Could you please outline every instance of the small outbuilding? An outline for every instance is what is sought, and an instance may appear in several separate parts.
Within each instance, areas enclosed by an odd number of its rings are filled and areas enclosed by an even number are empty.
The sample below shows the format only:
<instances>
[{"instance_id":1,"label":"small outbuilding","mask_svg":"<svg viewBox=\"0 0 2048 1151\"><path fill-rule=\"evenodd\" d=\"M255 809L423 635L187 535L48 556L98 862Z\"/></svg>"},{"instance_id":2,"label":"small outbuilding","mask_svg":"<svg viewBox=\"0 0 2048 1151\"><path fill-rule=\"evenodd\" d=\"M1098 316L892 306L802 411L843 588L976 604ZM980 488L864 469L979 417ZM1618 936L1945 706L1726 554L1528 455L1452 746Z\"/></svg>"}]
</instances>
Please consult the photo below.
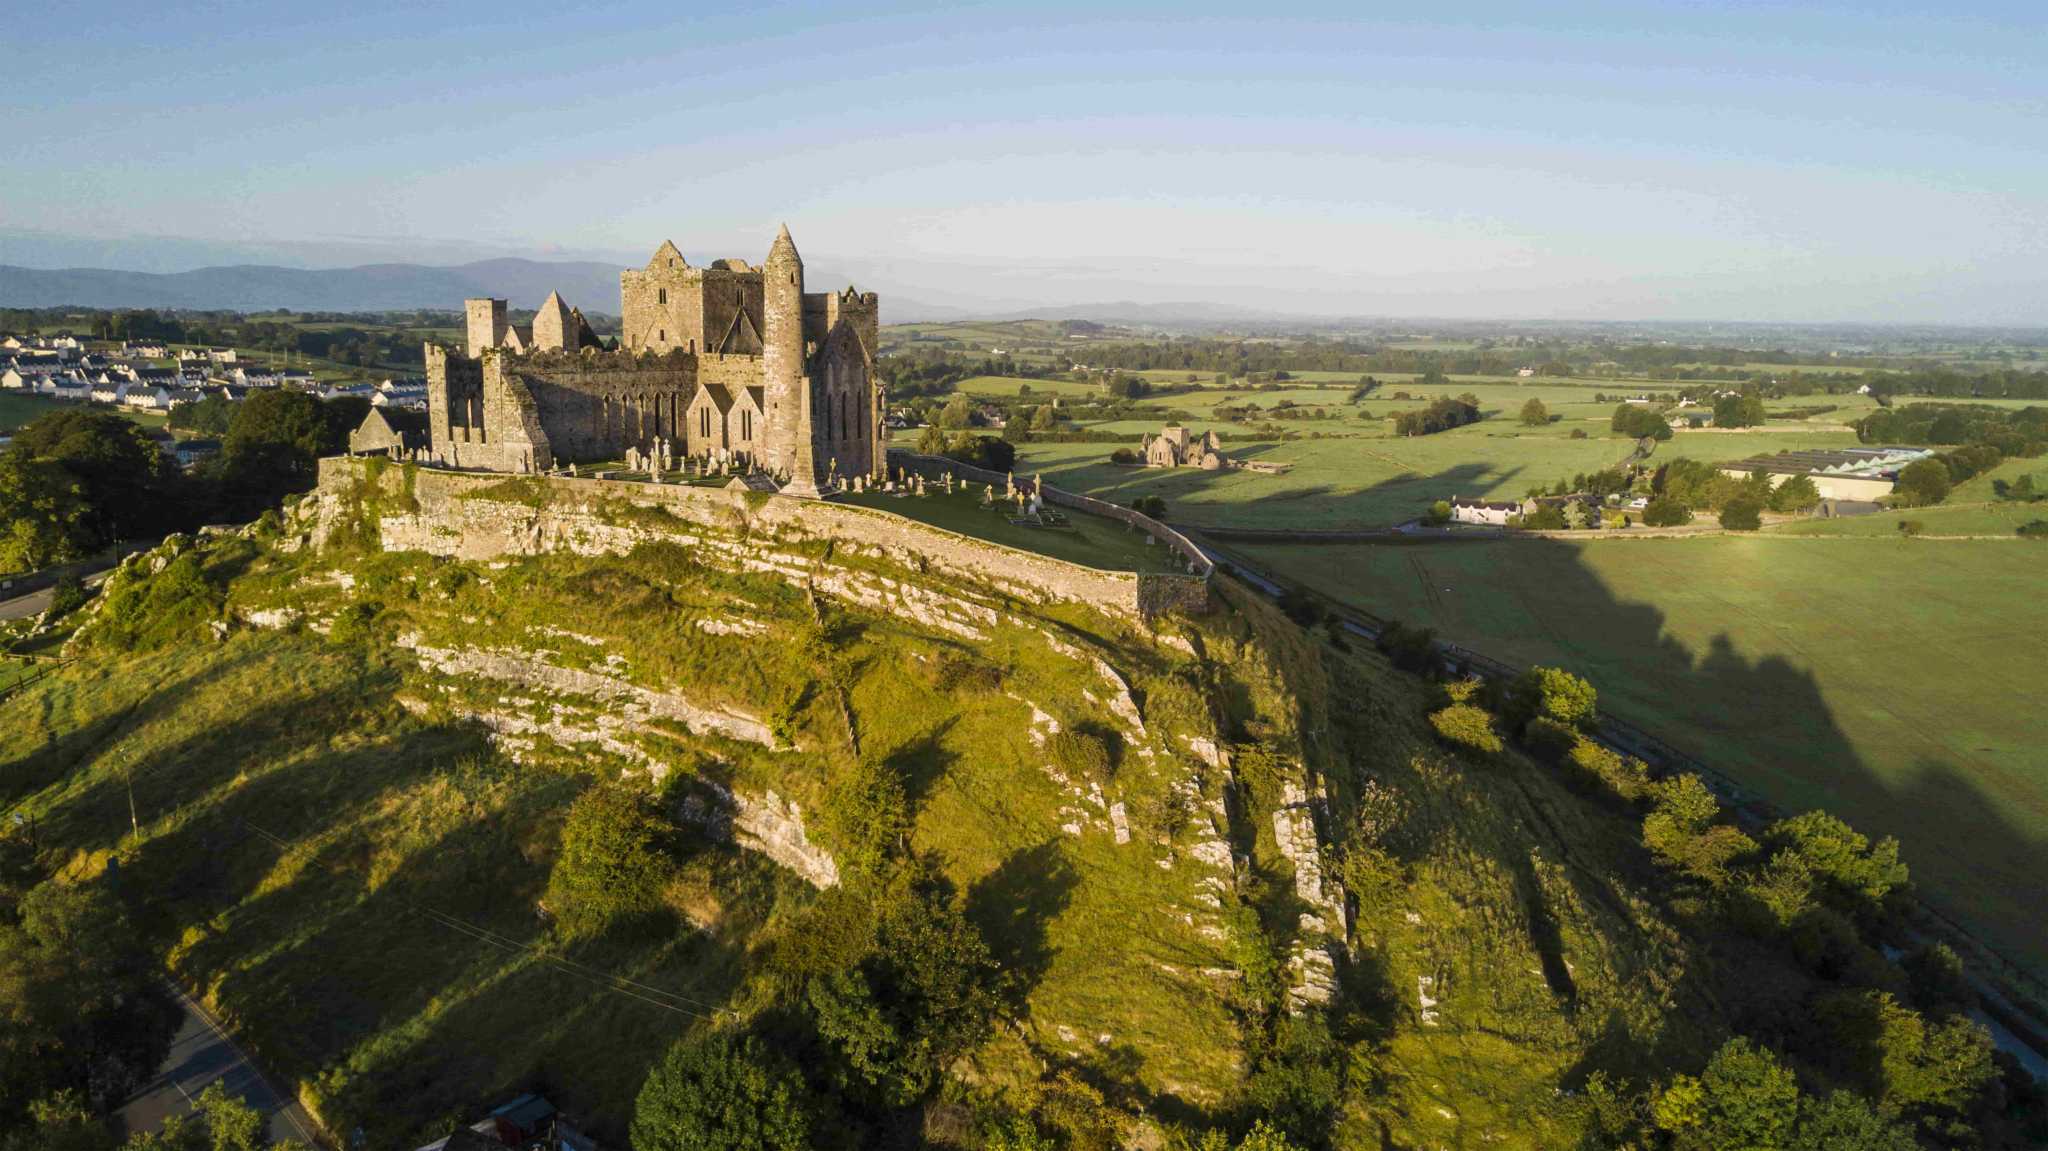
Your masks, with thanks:
<instances>
[{"instance_id":1,"label":"small outbuilding","mask_svg":"<svg viewBox=\"0 0 2048 1151\"><path fill-rule=\"evenodd\" d=\"M428 412L388 407L372 407L362 422L349 436L349 451L351 455L385 454L397 457L426 448L429 442Z\"/></svg>"}]
</instances>

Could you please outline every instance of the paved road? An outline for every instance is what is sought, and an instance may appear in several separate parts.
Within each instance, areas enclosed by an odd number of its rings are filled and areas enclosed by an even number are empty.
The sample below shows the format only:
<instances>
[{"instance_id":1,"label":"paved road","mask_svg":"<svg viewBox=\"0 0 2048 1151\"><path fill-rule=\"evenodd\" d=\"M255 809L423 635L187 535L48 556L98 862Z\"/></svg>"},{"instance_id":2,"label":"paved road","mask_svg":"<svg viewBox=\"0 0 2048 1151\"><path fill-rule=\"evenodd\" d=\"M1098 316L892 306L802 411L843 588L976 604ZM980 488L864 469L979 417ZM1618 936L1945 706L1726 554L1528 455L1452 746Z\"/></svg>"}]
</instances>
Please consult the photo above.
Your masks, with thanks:
<instances>
[{"instance_id":1,"label":"paved road","mask_svg":"<svg viewBox=\"0 0 2048 1151\"><path fill-rule=\"evenodd\" d=\"M184 1018L156 1078L123 1105L118 1116L126 1132L156 1131L169 1116L192 1113L194 1099L217 1079L266 1117L268 1137L273 1141L292 1140L311 1148L317 1146L312 1135L313 1124L298 1104L280 1097L206 1009L174 986L173 992L184 1011Z\"/></svg>"},{"instance_id":2,"label":"paved road","mask_svg":"<svg viewBox=\"0 0 2048 1151\"><path fill-rule=\"evenodd\" d=\"M9 620L36 615L49 608L55 588L45 588L13 599L0 600L0 620ZM96 588L108 578L110 571L100 571L87 576L81 581L84 587Z\"/></svg>"}]
</instances>

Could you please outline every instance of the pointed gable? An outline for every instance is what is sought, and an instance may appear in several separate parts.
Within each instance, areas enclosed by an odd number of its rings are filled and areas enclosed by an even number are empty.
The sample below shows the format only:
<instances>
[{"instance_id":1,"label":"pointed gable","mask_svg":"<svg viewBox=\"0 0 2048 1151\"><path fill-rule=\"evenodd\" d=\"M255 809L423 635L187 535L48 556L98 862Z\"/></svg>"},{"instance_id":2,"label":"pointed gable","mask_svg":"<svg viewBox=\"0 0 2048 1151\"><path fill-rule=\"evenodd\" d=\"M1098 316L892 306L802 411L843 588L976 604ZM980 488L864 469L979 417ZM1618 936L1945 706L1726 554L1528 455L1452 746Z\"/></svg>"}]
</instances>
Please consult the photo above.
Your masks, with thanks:
<instances>
[{"instance_id":1,"label":"pointed gable","mask_svg":"<svg viewBox=\"0 0 2048 1151\"><path fill-rule=\"evenodd\" d=\"M646 272L656 272L674 269L678 270L689 268L688 261L671 240L664 240L646 266Z\"/></svg>"},{"instance_id":2,"label":"pointed gable","mask_svg":"<svg viewBox=\"0 0 2048 1151\"><path fill-rule=\"evenodd\" d=\"M872 370L872 359L853 324L842 318L828 334L817 354L820 363L843 362L857 363L868 369Z\"/></svg>"},{"instance_id":3,"label":"pointed gable","mask_svg":"<svg viewBox=\"0 0 2048 1151\"><path fill-rule=\"evenodd\" d=\"M722 354L761 355L764 345L758 330L743 308L736 312L733 320L713 350Z\"/></svg>"}]
</instances>

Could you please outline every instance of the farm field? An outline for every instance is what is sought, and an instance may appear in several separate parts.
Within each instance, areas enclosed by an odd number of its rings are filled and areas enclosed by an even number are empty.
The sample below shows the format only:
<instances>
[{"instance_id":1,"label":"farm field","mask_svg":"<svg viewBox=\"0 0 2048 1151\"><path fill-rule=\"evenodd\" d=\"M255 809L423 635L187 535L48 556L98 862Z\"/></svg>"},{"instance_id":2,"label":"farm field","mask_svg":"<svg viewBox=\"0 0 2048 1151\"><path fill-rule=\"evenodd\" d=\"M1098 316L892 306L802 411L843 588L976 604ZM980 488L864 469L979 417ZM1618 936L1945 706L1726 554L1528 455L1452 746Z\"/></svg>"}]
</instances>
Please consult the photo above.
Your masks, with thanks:
<instances>
[{"instance_id":1,"label":"farm field","mask_svg":"<svg viewBox=\"0 0 2048 1151\"><path fill-rule=\"evenodd\" d=\"M1899 510L1848 518L1799 520L1768 529L1773 533L1791 536L1834 538L1893 538L1901 535L1898 525L1901 521L1920 522L1922 534L1930 536L1973 535L2016 539L2015 529L2034 520L2048 520L2048 503L2020 503L1988 501ZM2048 548L2043 548L2035 561L2048 567Z\"/></svg>"},{"instance_id":2,"label":"farm field","mask_svg":"<svg viewBox=\"0 0 2048 1151\"><path fill-rule=\"evenodd\" d=\"M1434 501L1452 496L1521 497L1530 486L1573 474L1614 466L1632 453L1635 441L1600 431L1584 440L1572 440L1562 425L1532 430L1497 420L1430 436L1404 437L1357 433L1343 438L1256 442L1233 442L1225 426L1225 451L1234 457L1293 462L1292 471L1278 476L1248 472L1125 468L1107 462L1113 444L1030 444L1019 447L1017 471L1043 474L1057 486L1123 503L1147 494L1165 498L1173 522L1202 526L1320 529L1386 526L1418 516ZM1138 433L1158 427L1140 424L1129 428L1135 448Z\"/></svg>"},{"instance_id":3,"label":"farm field","mask_svg":"<svg viewBox=\"0 0 2048 1151\"><path fill-rule=\"evenodd\" d=\"M1104 389L1097 384L1055 379L1035 379L1007 376L976 376L960 381L954 388L958 392L974 396L1018 396L1027 388L1032 395L1046 395L1100 397L1105 394Z\"/></svg>"},{"instance_id":4,"label":"farm field","mask_svg":"<svg viewBox=\"0 0 2048 1151\"><path fill-rule=\"evenodd\" d=\"M2039 976L2048 977L2048 922L2039 915L2040 879L2048 860L2048 714L2029 699L2048 677L2048 646L2025 638L2048 635L2048 601L2039 594L2048 549L2023 541L1805 540L1768 535L1687 540L1523 541L1240 548L1254 560L1373 613L1424 625L1508 662L1562 665L1591 678L1606 708L1647 728L1789 809L1826 807L1870 834L1897 835L1919 884L1935 905L1967 923Z\"/></svg>"},{"instance_id":5,"label":"farm field","mask_svg":"<svg viewBox=\"0 0 2048 1151\"><path fill-rule=\"evenodd\" d=\"M0 393L0 435L6 435L48 413L80 405L44 397L10 393ZM146 427L159 428L167 422L167 415L106 406L84 405L96 410L114 412Z\"/></svg>"}]
</instances>

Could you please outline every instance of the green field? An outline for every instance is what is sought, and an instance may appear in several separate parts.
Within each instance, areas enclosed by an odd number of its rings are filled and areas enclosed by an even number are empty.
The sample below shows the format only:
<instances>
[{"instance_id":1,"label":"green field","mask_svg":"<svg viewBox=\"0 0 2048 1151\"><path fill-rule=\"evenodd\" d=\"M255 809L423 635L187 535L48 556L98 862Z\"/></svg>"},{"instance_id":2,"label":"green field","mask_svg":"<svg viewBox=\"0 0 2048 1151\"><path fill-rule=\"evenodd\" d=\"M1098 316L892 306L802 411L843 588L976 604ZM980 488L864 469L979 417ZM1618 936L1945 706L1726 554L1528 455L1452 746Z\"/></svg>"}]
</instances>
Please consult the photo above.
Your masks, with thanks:
<instances>
[{"instance_id":1,"label":"green field","mask_svg":"<svg viewBox=\"0 0 2048 1151\"><path fill-rule=\"evenodd\" d=\"M2048 921L2040 917L2037 898L2048 856L2048 712L2037 702L2048 673L2048 600L2042 594L2048 549L2031 543L1791 539L1764 537L1599 542L1519 541L1246 548L1256 560L1375 613L1423 624L1507 662L1560 664L1590 676L1604 704L1789 808L1827 807L1867 832L1897 835L1927 896L2048 977Z\"/></svg>"},{"instance_id":2,"label":"green field","mask_svg":"<svg viewBox=\"0 0 2048 1151\"><path fill-rule=\"evenodd\" d=\"M948 496L939 486L929 486L924 497L875 492L837 497L836 502L880 509L965 535L1103 570L1172 571L1181 570L1174 552L1161 545L1147 545L1144 537L1112 519L1069 512L1065 527L1031 527L1010 523L1015 505L991 508L980 505L984 485L973 483Z\"/></svg>"},{"instance_id":3,"label":"green field","mask_svg":"<svg viewBox=\"0 0 2048 1151\"><path fill-rule=\"evenodd\" d=\"M1057 379L1035 379L1007 376L976 376L961 381L955 386L958 392L978 396L1018 396L1028 389L1030 394L1069 397L1081 396L1099 398L1105 394L1104 389L1097 384Z\"/></svg>"},{"instance_id":4,"label":"green field","mask_svg":"<svg viewBox=\"0 0 2048 1151\"><path fill-rule=\"evenodd\" d=\"M8 434L48 413L68 408L82 406L45 397L10 393L0 393L0 435ZM165 413L141 412L123 408L101 406L93 409L114 412L146 427L155 428L162 427L168 421Z\"/></svg>"}]
</instances>

